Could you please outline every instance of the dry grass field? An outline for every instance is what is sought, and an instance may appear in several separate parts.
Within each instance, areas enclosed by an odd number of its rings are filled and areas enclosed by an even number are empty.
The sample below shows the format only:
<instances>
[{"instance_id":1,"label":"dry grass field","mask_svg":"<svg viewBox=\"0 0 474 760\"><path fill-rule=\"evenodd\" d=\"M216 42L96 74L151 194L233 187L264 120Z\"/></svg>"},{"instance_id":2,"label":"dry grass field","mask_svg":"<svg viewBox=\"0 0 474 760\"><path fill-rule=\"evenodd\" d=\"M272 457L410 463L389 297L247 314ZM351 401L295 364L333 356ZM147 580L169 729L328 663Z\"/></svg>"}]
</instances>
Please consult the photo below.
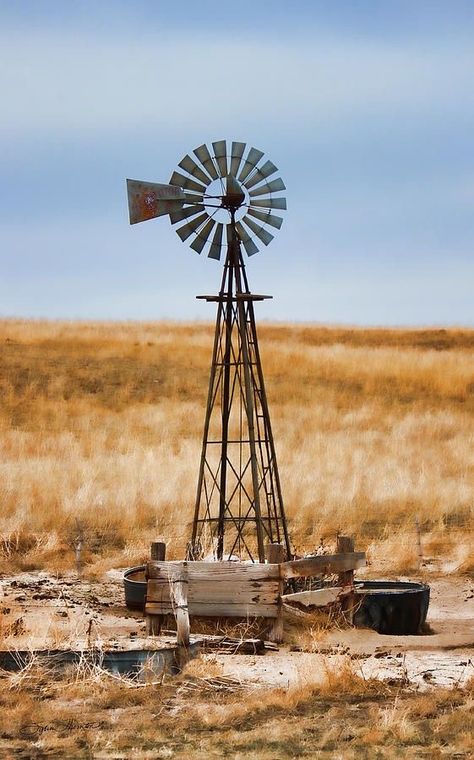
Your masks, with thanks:
<instances>
[{"instance_id":1,"label":"dry grass field","mask_svg":"<svg viewBox=\"0 0 474 760\"><path fill-rule=\"evenodd\" d=\"M86 567L92 573L144 559L150 539L162 535L168 540L170 556L181 556L188 536L195 493L213 328L205 323L79 323L8 320L0 321L0 430L0 497L2 505L0 528L3 567L44 568L60 572L73 567L75 538L83 534ZM371 562L396 573L417 569L418 557L415 520L421 525L423 554L453 571L472 569L471 529L473 500L474 330L419 330L353 329L263 324L258 331L291 535L296 549L302 551L333 541L338 530L354 534L359 547L367 550Z\"/></svg>"},{"instance_id":2,"label":"dry grass field","mask_svg":"<svg viewBox=\"0 0 474 760\"><path fill-rule=\"evenodd\" d=\"M43 670L33 668L27 673L10 679L9 689L2 689L0 697L1 722L0 735L0 754L8 758L113 758L195 760L214 758L232 758L236 760L281 760L285 758L321 758L325 760L366 760L392 758L415 760L435 760L472 757L474 728L472 689L443 689L428 693L411 693L346 673L330 674L322 686L269 690L219 689L212 678L197 678L185 672L179 678L158 687L134 687L100 674L73 672L58 684Z\"/></svg>"},{"instance_id":3,"label":"dry grass field","mask_svg":"<svg viewBox=\"0 0 474 760\"><path fill-rule=\"evenodd\" d=\"M183 557L194 501L213 329L209 324L70 323L5 320L0 323L0 501L0 573L11 584L20 571L48 570L49 578L74 577L76 538L82 537L84 578L103 578L104 571L144 561L151 539L165 537L170 557ZM260 329L261 349L290 532L297 552L333 545L338 531L354 534L358 548L367 550L371 574L449 575L460 585L459 614L466 617L470 586L463 581L474 569L472 546L474 395L474 330L370 330L263 324ZM389 684L363 675L356 655L350 669L328 670L326 681L283 689L237 683L231 688L220 688L218 665L202 658L189 664L181 676L158 685L139 685L90 669L73 668L59 680L37 663L16 674L1 674L0 719L0 757L157 758L345 758L472 758L472 687L435 688L420 692L407 682ZM424 565L419 568L416 522L420 525ZM311 629L312 647L324 634ZM438 613L444 616L445 600L440 599ZM65 596L63 615L71 614ZM25 597L17 592L19 611ZM461 662L464 674L471 661Z\"/></svg>"}]
</instances>

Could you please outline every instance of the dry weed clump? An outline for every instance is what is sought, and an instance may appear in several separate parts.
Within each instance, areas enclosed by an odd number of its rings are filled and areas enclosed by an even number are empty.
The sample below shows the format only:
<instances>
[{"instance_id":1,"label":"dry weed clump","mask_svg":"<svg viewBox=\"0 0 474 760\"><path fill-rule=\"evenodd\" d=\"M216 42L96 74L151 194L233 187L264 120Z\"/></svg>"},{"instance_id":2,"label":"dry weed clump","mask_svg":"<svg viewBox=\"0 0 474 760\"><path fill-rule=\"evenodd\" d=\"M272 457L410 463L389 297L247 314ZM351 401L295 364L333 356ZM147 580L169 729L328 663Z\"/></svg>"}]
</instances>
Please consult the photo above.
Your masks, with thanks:
<instances>
[{"instance_id":1,"label":"dry weed clump","mask_svg":"<svg viewBox=\"0 0 474 760\"><path fill-rule=\"evenodd\" d=\"M80 323L3 320L0 324L0 392L0 497L2 506L0 555L2 567L49 567L61 572L74 566L78 532L83 536L82 561L97 573L114 563L131 564L145 557L150 538L167 537L170 557L182 557L192 519L213 329L212 325L167 323ZM455 550L451 537L464 541L472 525L474 482L471 453L474 401L473 330L377 330L261 325L261 349L290 530L297 552L333 542L338 530L354 534L361 548L370 547L370 556L390 558L395 572L411 572L417 565L416 517L421 527L426 549L436 560ZM468 549L466 555L453 558L462 573L473 568Z\"/></svg>"}]
</instances>

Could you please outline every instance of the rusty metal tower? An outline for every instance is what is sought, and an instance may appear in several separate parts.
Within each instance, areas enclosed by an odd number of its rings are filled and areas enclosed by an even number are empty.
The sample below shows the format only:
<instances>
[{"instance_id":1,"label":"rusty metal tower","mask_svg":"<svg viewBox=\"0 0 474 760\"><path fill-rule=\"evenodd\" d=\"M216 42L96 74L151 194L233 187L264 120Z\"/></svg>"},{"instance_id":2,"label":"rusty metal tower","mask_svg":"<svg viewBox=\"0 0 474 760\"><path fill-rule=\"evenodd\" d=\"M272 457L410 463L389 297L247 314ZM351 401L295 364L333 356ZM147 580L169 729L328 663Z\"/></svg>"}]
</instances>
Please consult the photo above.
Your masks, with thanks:
<instances>
[{"instance_id":1,"label":"rusty metal tower","mask_svg":"<svg viewBox=\"0 0 474 760\"><path fill-rule=\"evenodd\" d=\"M200 254L205 248L209 257L219 260L224 251L224 268L219 294L198 297L217 304L217 316L193 524L188 549L188 559L199 559L209 554L220 560L236 555L240 558L264 562L266 543L283 543L288 559L291 554L274 442L259 351L253 303L271 297L250 293L242 249L250 256L258 251L256 239L266 245L274 238L268 228L281 228L282 218L272 213L273 209L286 209L286 199L276 194L286 188L280 178L268 179L278 171L271 161L262 162L263 152L239 142L232 142L229 153L225 139L212 143L212 153L205 144L194 150L195 159L187 154L178 165L185 173L173 172L168 185L127 180L131 224L168 213L182 241L191 240L191 247Z\"/></svg>"}]
</instances>

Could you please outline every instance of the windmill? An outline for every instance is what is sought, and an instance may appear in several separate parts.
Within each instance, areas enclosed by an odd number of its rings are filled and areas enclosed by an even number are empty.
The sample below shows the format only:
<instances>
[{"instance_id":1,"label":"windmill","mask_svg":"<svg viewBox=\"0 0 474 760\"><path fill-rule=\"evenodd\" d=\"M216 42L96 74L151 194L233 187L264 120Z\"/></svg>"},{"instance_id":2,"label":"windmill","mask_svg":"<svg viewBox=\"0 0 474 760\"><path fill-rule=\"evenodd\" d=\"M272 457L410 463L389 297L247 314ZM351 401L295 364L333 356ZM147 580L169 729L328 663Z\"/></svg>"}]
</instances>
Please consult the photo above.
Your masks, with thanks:
<instances>
[{"instance_id":1,"label":"windmill","mask_svg":"<svg viewBox=\"0 0 474 760\"><path fill-rule=\"evenodd\" d=\"M190 241L190 247L199 254L204 252L212 259L225 261L219 294L197 297L218 305L193 523L187 554L189 559L200 559L211 552L218 560L234 557L265 562L265 544L282 543L287 560L291 557L291 552L258 342L253 303L271 297L250 293L243 255L243 249L249 257L258 252L258 244L268 245L273 238L272 230L280 229L283 219L272 210L286 210L286 199L279 194L286 187L277 175L277 167L260 151L241 142L220 140L212 143L211 151L204 143L182 159L166 185L127 179L128 199L131 224L168 214L182 242Z\"/></svg>"}]
</instances>

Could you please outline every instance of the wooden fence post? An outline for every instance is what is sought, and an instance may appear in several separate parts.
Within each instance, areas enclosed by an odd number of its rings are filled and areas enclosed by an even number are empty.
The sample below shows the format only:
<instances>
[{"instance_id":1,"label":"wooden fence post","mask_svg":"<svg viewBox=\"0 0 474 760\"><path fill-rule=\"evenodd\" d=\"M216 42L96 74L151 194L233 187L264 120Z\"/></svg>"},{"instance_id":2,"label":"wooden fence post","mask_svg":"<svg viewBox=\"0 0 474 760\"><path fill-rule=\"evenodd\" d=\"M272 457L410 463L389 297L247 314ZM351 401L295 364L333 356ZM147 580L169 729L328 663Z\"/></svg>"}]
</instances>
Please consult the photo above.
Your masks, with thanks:
<instances>
[{"instance_id":1,"label":"wooden fence post","mask_svg":"<svg viewBox=\"0 0 474 760\"><path fill-rule=\"evenodd\" d=\"M281 566L285 559L285 548L283 544L274 543L266 545L265 550L266 559L269 564L279 564L279 582L278 611L277 616L268 632L268 637L271 642L280 643L283 641L283 615L282 596L284 592L284 582L282 577Z\"/></svg>"},{"instance_id":2,"label":"wooden fence post","mask_svg":"<svg viewBox=\"0 0 474 760\"><path fill-rule=\"evenodd\" d=\"M354 585L354 570L349 570L339 573L338 578L338 583L346 593L342 596L341 606L347 620L352 625L355 599L355 595L353 591ZM337 535L337 552L343 554L354 553L354 538L346 536Z\"/></svg>"},{"instance_id":3,"label":"wooden fence post","mask_svg":"<svg viewBox=\"0 0 474 760\"><path fill-rule=\"evenodd\" d=\"M151 543L150 552L150 557L152 561L165 561L166 553L166 543L159 541L155 541Z\"/></svg>"},{"instance_id":4,"label":"wooden fence post","mask_svg":"<svg viewBox=\"0 0 474 760\"><path fill-rule=\"evenodd\" d=\"M178 647L177 656L177 663L179 668L182 668L189 658L190 628L188 605L188 581L187 562L182 562L177 567L177 571L174 578L170 578L172 585L172 596L174 601L177 631L177 643Z\"/></svg>"},{"instance_id":5,"label":"wooden fence post","mask_svg":"<svg viewBox=\"0 0 474 760\"><path fill-rule=\"evenodd\" d=\"M147 635L160 635L162 625L163 624L164 616L160 615L146 615L146 631ZM165 561L166 553L166 543L159 541L153 541L150 546L150 557L152 561Z\"/></svg>"}]
</instances>

